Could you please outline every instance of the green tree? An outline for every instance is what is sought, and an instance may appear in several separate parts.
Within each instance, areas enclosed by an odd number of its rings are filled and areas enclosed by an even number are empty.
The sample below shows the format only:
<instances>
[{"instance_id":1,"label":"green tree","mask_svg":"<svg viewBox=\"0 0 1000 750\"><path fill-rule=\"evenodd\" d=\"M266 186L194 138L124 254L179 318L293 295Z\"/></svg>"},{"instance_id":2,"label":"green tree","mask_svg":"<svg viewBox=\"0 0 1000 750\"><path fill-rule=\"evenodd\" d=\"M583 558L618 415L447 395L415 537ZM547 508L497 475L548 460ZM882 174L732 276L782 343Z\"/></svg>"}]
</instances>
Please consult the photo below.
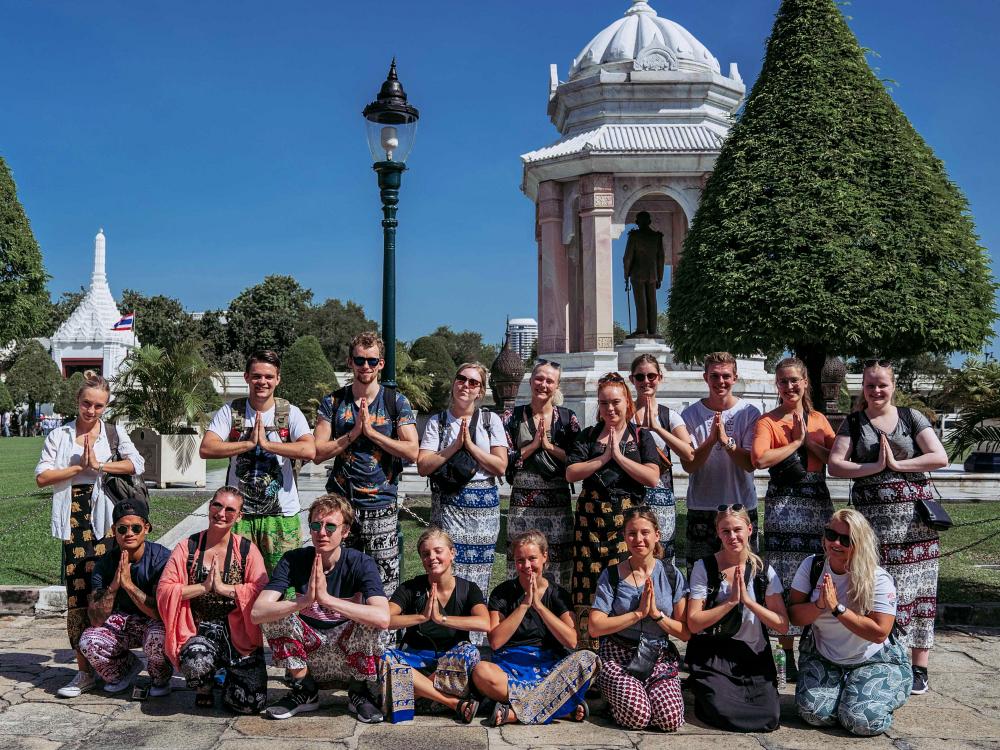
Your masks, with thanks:
<instances>
[{"instance_id":1,"label":"green tree","mask_svg":"<svg viewBox=\"0 0 1000 750\"><path fill-rule=\"evenodd\" d=\"M689 361L721 348L742 355L787 348L806 362L819 405L820 372L827 355L899 356L978 350L993 331L995 290L984 249L978 243L966 200L870 68L834 0L782 0L768 44L763 68L741 115L724 144L685 243L670 295L669 336L680 359Z\"/></svg>"},{"instance_id":2,"label":"green tree","mask_svg":"<svg viewBox=\"0 0 1000 750\"><path fill-rule=\"evenodd\" d=\"M624 342L629 334L619 321L614 321L613 326L613 341L616 346Z\"/></svg>"},{"instance_id":3,"label":"green tree","mask_svg":"<svg viewBox=\"0 0 1000 750\"><path fill-rule=\"evenodd\" d=\"M240 352L235 351L230 348L224 312L216 311L205 311L202 316L196 323L197 338L201 343L202 355L210 365L221 370L236 370L243 371L245 364L245 359Z\"/></svg>"},{"instance_id":4,"label":"green tree","mask_svg":"<svg viewBox=\"0 0 1000 750\"><path fill-rule=\"evenodd\" d=\"M410 357L423 362L423 373L431 378L432 385L430 390L431 408L438 410L447 407L451 384L457 365L448 352L445 341L440 337L433 334L416 339L410 348L409 353Z\"/></svg>"},{"instance_id":5,"label":"green tree","mask_svg":"<svg viewBox=\"0 0 1000 750\"><path fill-rule=\"evenodd\" d=\"M971 359L965 362L962 367L942 379L942 394L938 400L959 413L959 418L952 433L946 436L945 446L951 459L960 459L982 442L990 450L1000 450L1000 362Z\"/></svg>"},{"instance_id":6,"label":"green tree","mask_svg":"<svg viewBox=\"0 0 1000 750\"><path fill-rule=\"evenodd\" d=\"M300 408L311 424L315 422L316 411L319 401L323 396L339 387L333 368L325 356L319 341L315 336L307 335L298 338L285 353L282 359L281 378L278 394Z\"/></svg>"},{"instance_id":7,"label":"green tree","mask_svg":"<svg viewBox=\"0 0 1000 750\"><path fill-rule=\"evenodd\" d=\"M84 377L82 372L75 372L71 377L63 380L60 384L59 391L53 404L54 411L65 417L77 417L78 405L77 394L84 382Z\"/></svg>"},{"instance_id":8,"label":"green tree","mask_svg":"<svg viewBox=\"0 0 1000 750\"><path fill-rule=\"evenodd\" d=\"M72 313L79 305L87 292L82 286L78 291L63 292L58 301L48 303L46 317L46 322L41 331L40 335L48 337L52 336L63 322L67 320Z\"/></svg>"},{"instance_id":9,"label":"green tree","mask_svg":"<svg viewBox=\"0 0 1000 750\"><path fill-rule=\"evenodd\" d=\"M0 414L12 411L15 405L13 399L9 390L4 382L0 380Z\"/></svg>"},{"instance_id":10,"label":"green tree","mask_svg":"<svg viewBox=\"0 0 1000 750\"><path fill-rule=\"evenodd\" d=\"M30 340L22 348L8 374L6 382L15 402L28 404L29 408L28 421L33 424L37 405L53 401L58 394L62 379L59 370L47 351L36 341Z\"/></svg>"},{"instance_id":11,"label":"green tree","mask_svg":"<svg viewBox=\"0 0 1000 750\"><path fill-rule=\"evenodd\" d=\"M248 355L258 349L274 349L280 354L287 350L296 337L296 331L302 318L311 305L312 292L301 287L295 279L289 276L272 275L266 277L263 282L247 289L231 301L227 314L226 330L230 351L238 354L241 361L240 368Z\"/></svg>"},{"instance_id":12,"label":"green tree","mask_svg":"<svg viewBox=\"0 0 1000 750\"><path fill-rule=\"evenodd\" d=\"M479 362L488 368L498 354L498 350L495 346L483 343L482 334L468 330L455 333L449 326L439 326L430 336L440 339L444 345L449 357L456 367L463 362Z\"/></svg>"},{"instance_id":13,"label":"green tree","mask_svg":"<svg viewBox=\"0 0 1000 750\"><path fill-rule=\"evenodd\" d=\"M354 336L365 331L378 331L378 323L368 319L363 308L355 302L348 300L346 304L337 299L327 299L323 304L307 309L301 320L298 330L299 335L311 335L317 338L328 361L336 368L344 368L349 354L349 345Z\"/></svg>"},{"instance_id":14,"label":"green tree","mask_svg":"<svg viewBox=\"0 0 1000 750\"><path fill-rule=\"evenodd\" d=\"M135 312L135 333L141 344L148 344L170 351L182 342L197 337L197 329L192 318L177 299L161 295L146 296L132 289L125 289L122 294L120 306L123 312Z\"/></svg>"},{"instance_id":15,"label":"green tree","mask_svg":"<svg viewBox=\"0 0 1000 750\"><path fill-rule=\"evenodd\" d=\"M424 372L425 360L413 359L401 342L397 342L396 352L397 386L399 391L406 396L413 408L426 413L434 407L433 396L434 380Z\"/></svg>"},{"instance_id":16,"label":"green tree","mask_svg":"<svg viewBox=\"0 0 1000 750\"><path fill-rule=\"evenodd\" d=\"M29 221L17 196L16 186L6 161L0 156L0 311L0 345L15 339L40 335L47 324L49 300L45 285L48 278L43 266L41 252L32 232Z\"/></svg>"},{"instance_id":17,"label":"green tree","mask_svg":"<svg viewBox=\"0 0 1000 750\"><path fill-rule=\"evenodd\" d=\"M184 426L191 426L194 422L206 420L212 408L213 381L219 374L204 361L195 342L186 340L169 353L149 344L130 351L114 381L114 396L109 415L113 420L124 416L134 425L153 429L161 434L175 433Z\"/></svg>"}]
</instances>

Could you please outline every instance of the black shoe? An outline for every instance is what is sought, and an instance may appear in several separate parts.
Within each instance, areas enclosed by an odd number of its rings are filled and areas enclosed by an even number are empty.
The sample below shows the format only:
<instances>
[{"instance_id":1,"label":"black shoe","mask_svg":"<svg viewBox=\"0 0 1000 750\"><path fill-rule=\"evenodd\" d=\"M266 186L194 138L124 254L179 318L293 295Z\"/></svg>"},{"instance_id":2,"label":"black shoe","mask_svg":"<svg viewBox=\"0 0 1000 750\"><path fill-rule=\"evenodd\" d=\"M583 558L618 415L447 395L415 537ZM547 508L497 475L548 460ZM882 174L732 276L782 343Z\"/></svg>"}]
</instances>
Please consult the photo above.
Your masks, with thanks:
<instances>
[{"instance_id":1,"label":"black shoe","mask_svg":"<svg viewBox=\"0 0 1000 750\"><path fill-rule=\"evenodd\" d=\"M265 717L278 720L290 718L298 713L316 711L319 707L319 692L315 682L308 674L304 679L291 681L291 692L283 698L265 709L261 714Z\"/></svg>"},{"instance_id":2,"label":"black shoe","mask_svg":"<svg viewBox=\"0 0 1000 750\"><path fill-rule=\"evenodd\" d=\"M794 656L794 651L790 649L784 649L786 663L785 666L785 675L786 683L791 684L797 683L798 671Z\"/></svg>"},{"instance_id":3,"label":"black shoe","mask_svg":"<svg viewBox=\"0 0 1000 750\"><path fill-rule=\"evenodd\" d=\"M929 688L929 679L927 667L912 666L912 682L911 695L921 695L926 693Z\"/></svg>"},{"instance_id":4,"label":"black shoe","mask_svg":"<svg viewBox=\"0 0 1000 750\"><path fill-rule=\"evenodd\" d=\"M359 722L370 724L382 722L384 717L382 713L372 700L368 687L362 683L351 683L348 692L348 712L356 717Z\"/></svg>"}]
</instances>

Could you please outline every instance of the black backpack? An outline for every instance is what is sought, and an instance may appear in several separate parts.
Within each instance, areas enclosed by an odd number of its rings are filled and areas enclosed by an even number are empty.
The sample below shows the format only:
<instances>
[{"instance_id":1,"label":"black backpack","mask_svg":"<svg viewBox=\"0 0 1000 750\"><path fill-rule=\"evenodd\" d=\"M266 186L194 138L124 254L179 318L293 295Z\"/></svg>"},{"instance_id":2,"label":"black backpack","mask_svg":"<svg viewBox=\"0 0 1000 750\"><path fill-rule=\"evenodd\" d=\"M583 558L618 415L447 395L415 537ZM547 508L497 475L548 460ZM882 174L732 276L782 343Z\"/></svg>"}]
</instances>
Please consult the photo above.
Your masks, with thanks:
<instances>
[{"instance_id":1,"label":"black backpack","mask_svg":"<svg viewBox=\"0 0 1000 750\"><path fill-rule=\"evenodd\" d=\"M105 472L102 476L103 491L115 504L131 498L137 498L142 499L149 503L149 493L141 474L134 474L130 475L109 473ZM109 462L121 461L120 446L120 438L116 423L105 423L105 433L109 444L110 452Z\"/></svg>"},{"instance_id":2,"label":"black backpack","mask_svg":"<svg viewBox=\"0 0 1000 750\"><path fill-rule=\"evenodd\" d=\"M918 445L914 431L914 424L913 409L906 407L897 407L899 422L903 425L904 431L911 439L914 452L913 458L920 456L923 452ZM851 461L857 461L857 448L863 427L862 422L863 411L856 411L849 414L847 419L852 448Z\"/></svg>"},{"instance_id":3,"label":"black backpack","mask_svg":"<svg viewBox=\"0 0 1000 750\"><path fill-rule=\"evenodd\" d=\"M716 623L703 631L699 635L726 637L732 637L737 633L742 625L743 615L743 605L742 603L730 611ZM706 568L707 582L706 609L715 608L722 581L716 557L712 554L700 559ZM748 587L752 587L754 597L758 604L765 606L767 583L766 570L761 570L751 578L751 565L749 559L745 565L744 579Z\"/></svg>"},{"instance_id":4,"label":"black backpack","mask_svg":"<svg viewBox=\"0 0 1000 750\"><path fill-rule=\"evenodd\" d=\"M478 470L478 463L467 450L463 447L430 475L429 480L439 493L446 495L456 495L470 482ZM493 437L493 428L489 410L482 408L478 408L473 413L469 426L469 434L475 437L480 417L487 431L491 438ZM439 434L438 451L442 450L448 414L447 410L443 410L437 416L437 421Z\"/></svg>"},{"instance_id":5,"label":"black backpack","mask_svg":"<svg viewBox=\"0 0 1000 750\"><path fill-rule=\"evenodd\" d=\"M398 439L397 421L398 413L396 401L397 391L393 386L381 386L381 391L386 412L391 428L389 438ZM338 406L345 401L353 401L352 385L346 385L330 394L332 405L331 437L336 438L345 433L337 434L336 429L335 417ZM398 478L405 464L403 459L393 455L387 451L383 451L382 466L383 472L387 477ZM326 487L327 491L339 491L334 476L345 460L342 453L335 461L334 469L330 474ZM346 486L344 489L350 494L352 489Z\"/></svg>"}]
</instances>

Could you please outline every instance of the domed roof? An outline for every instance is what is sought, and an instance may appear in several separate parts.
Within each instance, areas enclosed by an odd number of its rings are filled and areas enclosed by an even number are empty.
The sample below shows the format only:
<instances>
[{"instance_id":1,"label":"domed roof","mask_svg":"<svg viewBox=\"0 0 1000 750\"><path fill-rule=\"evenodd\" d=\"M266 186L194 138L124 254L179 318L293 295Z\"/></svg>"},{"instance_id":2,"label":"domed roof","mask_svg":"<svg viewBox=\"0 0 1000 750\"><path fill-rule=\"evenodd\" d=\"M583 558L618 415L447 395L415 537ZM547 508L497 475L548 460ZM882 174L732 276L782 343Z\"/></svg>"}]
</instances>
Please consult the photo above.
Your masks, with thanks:
<instances>
[{"instance_id":1,"label":"domed roof","mask_svg":"<svg viewBox=\"0 0 1000 750\"><path fill-rule=\"evenodd\" d=\"M692 34L675 22L659 16L646 0L632 0L632 5L623 16L595 36L573 61L570 70L571 80L593 67L621 63L632 63L635 70L680 70L720 72L719 61Z\"/></svg>"}]
</instances>

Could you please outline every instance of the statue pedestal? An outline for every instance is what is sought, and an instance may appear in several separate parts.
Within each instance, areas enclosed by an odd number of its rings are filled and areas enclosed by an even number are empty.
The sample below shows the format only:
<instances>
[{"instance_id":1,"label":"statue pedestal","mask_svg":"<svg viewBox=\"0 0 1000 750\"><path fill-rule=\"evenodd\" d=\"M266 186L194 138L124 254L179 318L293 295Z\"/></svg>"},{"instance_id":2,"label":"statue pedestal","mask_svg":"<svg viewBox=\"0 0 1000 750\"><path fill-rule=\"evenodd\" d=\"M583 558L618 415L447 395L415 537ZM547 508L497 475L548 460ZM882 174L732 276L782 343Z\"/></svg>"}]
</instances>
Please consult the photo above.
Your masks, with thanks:
<instances>
[{"instance_id":1,"label":"statue pedestal","mask_svg":"<svg viewBox=\"0 0 1000 750\"><path fill-rule=\"evenodd\" d=\"M632 361L637 357L644 354L649 354L655 357L663 369L667 370L688 368L675 368L671 349L665 342L664 338L638 337L629 337L615 347L618 357L618 370L629 372Z\"/></svg>"}]
</instances>

